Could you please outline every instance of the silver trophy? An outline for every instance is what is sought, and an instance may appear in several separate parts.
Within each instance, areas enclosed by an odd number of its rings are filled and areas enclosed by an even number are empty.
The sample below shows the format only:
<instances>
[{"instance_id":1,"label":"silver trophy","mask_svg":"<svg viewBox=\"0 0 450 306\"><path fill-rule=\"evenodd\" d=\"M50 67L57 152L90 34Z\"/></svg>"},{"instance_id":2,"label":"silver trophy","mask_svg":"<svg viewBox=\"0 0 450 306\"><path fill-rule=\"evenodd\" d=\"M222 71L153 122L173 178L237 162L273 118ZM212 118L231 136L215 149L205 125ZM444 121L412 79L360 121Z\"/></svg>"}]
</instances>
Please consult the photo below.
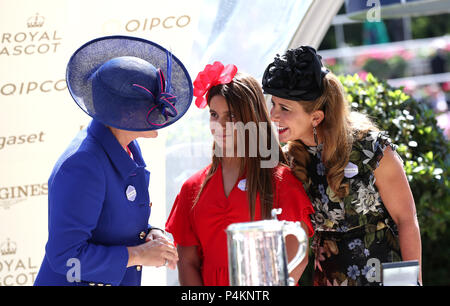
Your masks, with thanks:
<instances>
[{"instance_id":1,"label":"silver trophy","mask_svg":"<svg viewBox=\"0 0 450 306\"><path fill-rule=\"evenodd\" d=\"M289 277L289 273L300 263L306 254L308 239L306 234L299 222L278 221L276 215L280 213L282 209L272 209L272 220L268 220L230 224L227 229L229 276L231 286L282 286L295 285L293 279ZM294 235L300 243L295 257L288 263L286 254L285 238L288 235Z\"/></svg>"}]
</instances>

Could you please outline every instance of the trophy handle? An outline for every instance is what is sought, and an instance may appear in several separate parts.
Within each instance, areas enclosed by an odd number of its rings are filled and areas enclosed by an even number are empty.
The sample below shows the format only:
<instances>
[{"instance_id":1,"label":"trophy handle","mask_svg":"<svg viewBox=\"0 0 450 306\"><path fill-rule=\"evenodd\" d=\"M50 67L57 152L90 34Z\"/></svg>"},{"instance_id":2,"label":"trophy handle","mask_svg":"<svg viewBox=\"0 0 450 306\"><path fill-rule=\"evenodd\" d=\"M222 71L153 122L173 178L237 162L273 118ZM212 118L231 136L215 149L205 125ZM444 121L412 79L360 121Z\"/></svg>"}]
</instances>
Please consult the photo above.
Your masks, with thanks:
<instances>
[{"instance_id":1,"label":"trophy handle","mask_svg":"<svg viewBox=\"0 0 450 306\"><path fill-rule=\"evenodd\" d=\"M283 229L283 236L285 240L287 235L293 235L298 239L299 245L297 252L293 259L287 264L288 273L292 272L297 265L302 261L306 254L307 244L307 237L305 232L298 221L296 222L284 222Z\"/></svg>"}]
</instances>

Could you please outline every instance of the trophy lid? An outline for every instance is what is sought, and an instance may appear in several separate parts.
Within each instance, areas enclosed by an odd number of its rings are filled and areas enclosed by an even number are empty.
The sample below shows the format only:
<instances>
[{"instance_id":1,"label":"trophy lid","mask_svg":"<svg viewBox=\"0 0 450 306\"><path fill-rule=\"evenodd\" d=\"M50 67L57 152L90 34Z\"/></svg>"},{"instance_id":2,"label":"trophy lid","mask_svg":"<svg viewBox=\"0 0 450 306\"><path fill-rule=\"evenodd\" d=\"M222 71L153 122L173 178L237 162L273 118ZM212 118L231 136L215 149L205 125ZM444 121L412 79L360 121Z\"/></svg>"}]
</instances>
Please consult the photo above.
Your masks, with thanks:
<instances>
[{"instance_id":1,"label":"trophy lid","mask_svg":"<svg viewBox=\"0 0 450 306\"><path fill-rule=\"evenodd\" d=\"M238 232L261 231L281 231L282 229L283 222L277 220L277 215L281 213L282 209L278 208L279 209L272 209L271 213L273 218L270 220L254 221L250 222L236 223L231 224L227 227L226 232Z\"/></svg>"},{"instance_id":2,"label":"trophy lid","mask_svg":"<svg viewBox=\"0 0 450 306\"><path fill-rule=\"evenodd\" d=\"M255 221L251 222L235 223L231 224L227 227L226 232L237 232L260 231L281 231L282 229L282 222L275 220L264 220L262 221Z\"/></svg>"}]
</instances>

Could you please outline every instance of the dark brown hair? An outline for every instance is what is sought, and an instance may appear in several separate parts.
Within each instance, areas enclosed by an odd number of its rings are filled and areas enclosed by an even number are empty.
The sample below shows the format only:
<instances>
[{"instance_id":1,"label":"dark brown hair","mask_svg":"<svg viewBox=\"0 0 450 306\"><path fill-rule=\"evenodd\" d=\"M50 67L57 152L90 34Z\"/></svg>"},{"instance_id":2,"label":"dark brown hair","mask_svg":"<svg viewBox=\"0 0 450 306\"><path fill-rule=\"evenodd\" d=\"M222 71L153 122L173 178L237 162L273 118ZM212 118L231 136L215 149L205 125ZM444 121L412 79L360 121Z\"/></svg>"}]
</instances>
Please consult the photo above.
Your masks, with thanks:
<instances>
[{"instance_id":1,"label":"dark brown hair","mask_svg":"<svg viewBox=\"0 0 450 306\"><path fill-rule=\"evenodd\" d=\"M258 134L267 135L266 143L271 145L273 137L276 137L272 128L270 119L261 86L258 81L251 76L243 73L237 73L231 82L227 84L221 84L211 88L208 93L207 100L209 105L212 98L218 95L224 97L227 102L229 108L235 115L235 121L244 123L255 122L258 130ZM246 172L246 187L251 219L252 221L255 216L255 206L257 195L259 192L261 205L261 216L264 220L270 218L274 195L273 180L274 173L273 168L260 168L261 161L267 159L260 156L258 151L255 157L249 157L249 133L245 134L245 157L240 157L240 173ZM222 158L213 154L211 166L201 187L194 202L194 206L198 201L204 188L210 179L215 174ZM286 163L286 159L278 142L276 142L280 162ZM266 122L266 130L261 132L259 122ZM215 142L213 145L213 153L215 150Z\"/></svg>"}]
</instances>

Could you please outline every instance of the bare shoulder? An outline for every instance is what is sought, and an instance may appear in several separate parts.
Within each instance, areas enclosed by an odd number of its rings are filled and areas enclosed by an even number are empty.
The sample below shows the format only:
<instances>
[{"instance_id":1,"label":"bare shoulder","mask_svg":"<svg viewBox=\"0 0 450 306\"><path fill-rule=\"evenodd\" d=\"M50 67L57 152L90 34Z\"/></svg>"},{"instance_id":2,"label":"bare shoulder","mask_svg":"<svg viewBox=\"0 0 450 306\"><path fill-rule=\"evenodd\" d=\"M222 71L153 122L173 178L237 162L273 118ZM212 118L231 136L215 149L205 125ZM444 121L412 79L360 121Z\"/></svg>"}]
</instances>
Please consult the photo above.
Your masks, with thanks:
<instances>
[{"instance_id":1,"label":"bare shoulder","mask_svg":"<svg viewBox=\"0 0 450 306\"><path fill-rule=\"evenodd\" d=\"M380 161L379 166L375 169L374 173L376 178L383 176L394 176L399 174L403 174L404 170L403 169L403 163L397 152L396 152L389 146L387 146L383 153L383 156Z\"/></svg>"}]
</instances>

